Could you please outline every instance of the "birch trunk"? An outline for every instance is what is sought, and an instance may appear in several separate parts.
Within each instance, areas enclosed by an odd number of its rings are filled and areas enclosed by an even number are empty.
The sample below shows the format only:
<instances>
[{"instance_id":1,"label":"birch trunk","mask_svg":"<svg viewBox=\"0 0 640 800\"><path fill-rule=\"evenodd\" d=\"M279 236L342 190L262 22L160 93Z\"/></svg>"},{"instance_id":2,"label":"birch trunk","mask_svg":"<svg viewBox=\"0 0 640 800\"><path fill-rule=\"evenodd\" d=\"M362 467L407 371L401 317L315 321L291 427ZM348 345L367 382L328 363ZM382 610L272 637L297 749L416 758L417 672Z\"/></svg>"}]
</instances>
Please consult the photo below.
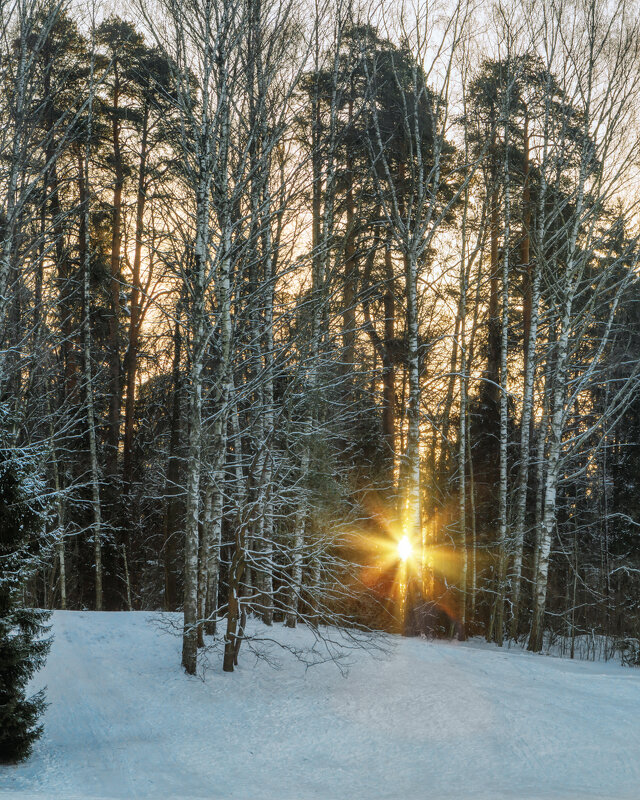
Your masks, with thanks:
<instances>
[{"instance_id":1,"label":"birch trunk","mask_svg":"<svg viewBox=\"0 0 640 800\"><path fill-rule=\"evenodd\" d=\"M52 472L53 472L57 514L58 522L58 539L56 545L59 568L60 602L60 608L65 611L67 606L66 599L66 566L65 557L64 534L65 523L64 518L64 505L61 487L59 470L55 446L53 425L50 420L51 454ZM50 402L49 404L49 415L51 415Z\"/></svg>"},{"instance_id":2,"label":"birch trunk","mask_svg":"<svg viewBox=\"0 0 640 800\"><path fill-rule=\"evenodd\" d=\"M460 398L460 410L458 436L458 494L459 534L461 553L461 598L459 640L466 640L467 618L467 593L468 571L466 479L467 431L467 398L468 392L466 334L467 288L468 279L467 268L467 217L469 205L469 190L464 193L461 235L461 252L459 282L459 308L458 312L459 326L460 372L459 376ZM468 146L465 138L465 155L468 155Z\"/></svg>"},{"instance_id":3,"label":"birch trunk","mask_svg":"<svg viewBox=\"0 0 640 800\"><path fill-rule=\"evenodd\" d=\"M209 545L208 551L205 555L208 561L207 566L207 586L204 619L204 632L209 635L216 635L217 626L220 557L223 505L223 490L224 472L223 468L219 468L208 487L208 491L205 497L205 503L204 526L209 529L208 537Z\"/></svg>"},{"instance_id":4,"label":"birch trunk","mask_svg":"<svg viewBox=\"0 0 640 800\"><path fill-rule=\"evenodd\" d=\"M508 408L509 389L508 368L509 283L509 257L510 217L511 213L510 202L509 147L508 130L505 125L505 160L504 169L505 189L504 210L505 214L504 237L504 247L501 276L502 282L501 294L502 299L500 358L500 428L499 451L500 455L499 476L499 537L498 576L495 612L494 639L499 646L503 645L504 629L504 610L506 573L509 547L508 532Z\"/></svg>"},{"instance_id":5,"label":"birch trunk","mask_svg":"<svg viewBox=\"0 0 640 800\"><path fill-rule=\"evenodd\" d=\"M557 361L554 371L549 426L549 444L546 462L546 478L544 488L544 498L534 581L534 607L528 649L537 652L541 651L544 628L544 615L546 600L551 544L556 522L556 497L561 459L561 455L568 348L573 295L570 291L566 297L558 344Z\"/></svg>"},{"instance_id":6,"label":"birch trunk","mask_svg":"<svg viewBox=\"0 0 640 800\"><path fill-rule=\"evenodd\" d=\"M181 412L183 385L181 366L182 337L180 329L181 325L181 301L179 301L176 310L176 317L174 325L174 351L172 369L172 378L173 388L171 404L171 428L165 486L165 506L163 518L164 601L164 610L173 612L178 604L176 578L176 573L178 569L176 551L176 537L178 533L179 496L182 490L180 486L180 459L178 451L181 432Z\"/></svg>"},{"instance_id":7,"label":"birch trunk","mask_svg":"<svg viewBox=\"0 0 640 800\"><path fill-rule=\"evenodd\" d=\"M510 637L515 640L518 634L521 593L522 570L530 457L530 437L533 419L534 401L534 380L535 376L542 272L541 262L543 258L545 233L544 212L547 185L545 174L548 149L549 100L549 87L547 87L545 111L543 154L541 172L541 185L538 201L537 241L536 258L532 267L529 262L529 243L530 205L528 146L528 128L526 134L526 164L524 202L526 211L525 218L525 235L521 258L527 272L527 285L530 296L525 306L525 369L521 419L519 465L515 500L513 546L513 561L511 581L512 589L512 615L510 625Z\"/></svg>"},{"instance_id":8,"label":"birch trunk","mask_svg":"<svg viewBox=\"0 0 640 800\"><path fill-rule=\"evenodd\" d=\"M13 97L12 119L14 128L11 138L11 152L8 159L8 174L5 179L5 189L2 207L3 216L2 247L0 257L0 333L5 333L7 311L9 306L10 293L9 289L14 260L15 237L20 207L18 194L21 170L25 167L23 154L25 147L26 128L29 103L31 99L28 95L30 40L32 33L32 24L25 7L21 5L18 19L17 54L17 66L11 93ZM4 373L6 355L2 354L0 362L0 391L7 377Z\"/></svg>"},{"instance_id":9,"label":"birch trunk","mask_svg":"<svg viewBox=\"0 0 640 800\"><path fill-rule=\"evenodd\" d=\"M285 626L295 629L297 622L300 596L302 592L302 559L307 529L307 520L309 512L309 506L306 487L301 487L302 498L299 502L294 520L294 529L292 538L291 561L291 573L287 604L287 610L285 620ZM310 450L307 444L304 449L301 465L301 475L306 477L309 471L310 459ZM307 429L307 437L311 431Z\"/></svg>"},{"instance_id":10,"label":"birch trunk","mask_svg":"<svg viewBox=\"0 0 640 800\"><path fill-rule=\"evenodd\" d=\"M405 458L406 468L406 491L404 523L406 534L417 550L418 554L415 560L415 570L409 563L406 585L404 635L417 635L416 608L421 605L424 589L424 570L426 558L426 530L422 530L421 519L420 423L420 381L419 358L418 305L418 273L415 255L409 251L405 260L405 274L407 303L408 391L407 422L408 420L407 443Z\"/></svg>"},{"instance_id":11,"label":"birch trunk","mask_svg":"<svg viewBox=\"0 0 640 800\"><path fill-rule=\"evenodd\" d=\"M186 507L185 522L184 611L182 662L187 674L195 674L197 665L198 566L199 538L199 515L202 443L202 373L207 339L205 331L205 284L208 265L209 219L209 178L208 165L201 155L200 176L197 194L196 223L196 240L194 256L194 280L191 288L192 302L190 321L193 333L189 385Z\"/></svg>"},{"instance_id":12,"label":"birch trunk","mask_svg":"<svg viewBox=\"0 0 640 800\"><path fill-rule=\"evenodd\" d=\"M587 194L587 182L593 156L590 129L591 99L595 67L594 52L590 50L587 61L582 142L579 173L575 192L576 200L571 215L565 224L567 247L566 263L558 290L561 306L559 310L559 331L557 341L557 354L552 374L551 396L549 403L549 442L542 514L538 536L534 582L534 607L528 649L537 652L542 648L551 544L556 522L556 500L562 453L562 440L565 421L565 400L568 387L569 357L569 342L573 324L572 313L575 296L585 263L578 244L579 231L585 222L585 198ZM598 24L593 16L588 23L590 47L593 47L595 29L590 25Z\"/></svg>"}]
</instances>

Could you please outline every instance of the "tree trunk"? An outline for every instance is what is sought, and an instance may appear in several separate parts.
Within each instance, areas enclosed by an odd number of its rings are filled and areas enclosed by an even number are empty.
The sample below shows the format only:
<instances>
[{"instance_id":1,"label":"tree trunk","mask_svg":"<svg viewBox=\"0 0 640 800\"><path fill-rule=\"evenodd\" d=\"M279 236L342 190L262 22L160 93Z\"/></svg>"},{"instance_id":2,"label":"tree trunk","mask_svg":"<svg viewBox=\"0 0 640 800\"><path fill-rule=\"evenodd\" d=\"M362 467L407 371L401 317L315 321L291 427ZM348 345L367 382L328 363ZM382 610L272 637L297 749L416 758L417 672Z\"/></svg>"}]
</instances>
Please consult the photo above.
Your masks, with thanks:
<instances>
[{"instance_id":1,"label":"tree trunk","mask_svg":"<svg viewBox=\"0 0 640 800\"><path fill-rule=\"evenodd\" d=\"M508 128L505 124L505 147L504 180L505 189L504 208L505 215L503 256L502 261L502 300L500 362L500 440L499 495L499 532L498 583L496 593L496 608L494 637L497 644L502 647L504 634L504 605L506 590L506 573L509 549L508 528L508 407L509 387L508 364L509 298L509 246L511 214L510 201L509 146Z\"/></svg>"},{"instance_id":2,"label":"tree trunk","mask_svg":"<svg viewBox=\"0 0 640 800\"><path fill-rule=\"evenodd\" d=\"M126 390L123 471L124 492L129 494L132 477L132 462L133 434L135 415L135 400L140 328L142 323L141 312L142 293L141 276L142 242L144 230L144 215L146 200L146 169L149 111L148 104L144 103L143 124L141 137L136 212L135 245L132 273L132 288L130 304L129 342L126 357Z\"/></svg>"},{"instance_id":3,"label":"tree trunk","mask_svg":"<svg viewBox=\"0 0 640 800\"><path fill-rule=\"evenodd\" d=\"M116 62L114 66L114 90L113 101L114 109L112 121L112 141L115 175L112 204L113 203L110 264L111 274L110 290L111 294L111 312L109 318L109 363L110 367L109 408L109 419L106 458L106 470L110 485L110 503L115 503L115 488L114 481L117 474L118 451L120 436L121 389L120 380L120 347L119 336L122 228L122 197L124 185L124 173L121 149L119 107L120 83L119 68Z\"/></svg>"},{"instance_id":4,"label":"tree trunk","mask_svg":"<svg viewBox=\"0 0 640 800\"><path fill-rule=\"evenodd\" d=\"M187 674L195 674L197 665L198 572L200 491L202 442L202 373L207 340L205 329L205 292L208 263L209 221L209 196L208 173L203 169L199 177L197 201L196 242L194 256L194 273L191 294L190 320L192 332L192 347L189 380L189 392L186 507L185 522L184 611L182 663Z\"/></svg>"},{"instance_id":5,"label":"tree trunk","mask_svg":"<svg viewBox=\"0 0 640 800\"><path fill-rule=\"evenodd\" d=\"M176 575L177 571L176 538L178 534L179 498L182 493L180 485L180 460L178 451L181 435L181 404L183 385L180 362L181 362L181 311L179 302L176 311L174 334L174 352L172 370L172 380L173 386L168 461L164 492L165 504L163 519L164 602L165 611L175 611L178 602Z\"/></svg>"},{"instance_id":6,"label":"tree trunk","mask_svg":"<svg viewBox=\"0 0 640 800\"><path fill-rule=\"evenodd\" d=\"M404 524L409 538L418 553L417 562L417 589L420 594L423 590L423 566L425 562L426 537L421 524L421 481L420 458L420 381L419 358L418 303L418 273L416 260L412 251L405 254L405 271L407 302L407 329L408 351L409 395L407 411L407 421L408 425L406 455L406 491ZM414 602L419 602L420 598L416 597Z\"/></svg>"},{"instance_id":7,"label":"tree trunk","mask_svg":"<svg viewBox=\"0 0 640 800\"><path fill-rule=\"evenodd\" d=\"M80 257L83 269L83 308L82 323L83 345L83 370L88 439L89 443L89 466L91 490L91 503L93 519L93 540L95 583L95 610L102 611L103 599L102 549L102 521L99 468L98 464L94 402L94 393L92 370L90 305L91 285L90 217L88 184L89 168L89 134L83 157L79 150L78 157L78 181L81 215L80 219L79 246Z\"/></svg>"},{"instance_id":8,"label":"tree trunk","mask_svg":"<svg viewBox=\"0 0 640 800\"><path fill-rule=\"evenodd\" d=\"M245 547L243 522L239 520L236 535L235 547L229 574L229 583L227 621L227 629L225 637L225 643L223 661L223 671L234 672L234 667L237 663L237 656L240 643L238 636L238 627L242 628L242 601L240 593L241 583L245 567Z\"/></svg>"},{"instance_id":9,"label":"tree trunk","mask_svg":"<svg viewBox=\"0 0 640 800\"><path fill-rule=\"evenodd\" d=\"M534 583L534 608L528 649L537 652L541 651L543 640L544 622L551 544L556 522L556 502L557 488L561 459L564 401L566 390L566 378L569 332L571 320L572 294L570 290L566 298L558 344L558 354L554 373L549 430L550 440L546 463L546 477L544 491L544 501Z\"/></svg>"},{"instance_id":10,"label":"tree trunk","mask_svg":"<svg viewBox=\"0 0 640 800\"><path fill-rule=\"evenodd\" d=\"M219 468L208 487L204 507L204 526L209 529L208 536L209 548L205 556L208 560L206 575L207 575L207 588L205 601L204 624L204 633L214 636L217 628L219 577L223 503L223 492L224 468Z\"/></svg>"}]
</instances>

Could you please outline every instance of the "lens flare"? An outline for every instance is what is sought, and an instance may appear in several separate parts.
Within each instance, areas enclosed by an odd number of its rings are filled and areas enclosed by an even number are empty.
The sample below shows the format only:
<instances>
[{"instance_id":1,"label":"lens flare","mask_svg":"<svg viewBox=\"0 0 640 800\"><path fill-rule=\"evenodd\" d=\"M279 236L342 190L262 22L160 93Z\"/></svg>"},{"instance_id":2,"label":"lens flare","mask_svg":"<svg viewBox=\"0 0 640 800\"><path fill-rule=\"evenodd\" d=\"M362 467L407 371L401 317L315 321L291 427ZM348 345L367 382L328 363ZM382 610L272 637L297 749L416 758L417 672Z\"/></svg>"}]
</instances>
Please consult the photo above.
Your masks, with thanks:
<instances>
[{"instance_id":1,"label":"lens flare","mask_svg":"<svg viewBox=\"0 0 640 800\"><path fill-rule=\"evenodd\" d=\"M411 543L406 535L398 542L398 555L402 561L406 561L410 556L412 552L412 548Z\"/></svg>"}]
</instances>

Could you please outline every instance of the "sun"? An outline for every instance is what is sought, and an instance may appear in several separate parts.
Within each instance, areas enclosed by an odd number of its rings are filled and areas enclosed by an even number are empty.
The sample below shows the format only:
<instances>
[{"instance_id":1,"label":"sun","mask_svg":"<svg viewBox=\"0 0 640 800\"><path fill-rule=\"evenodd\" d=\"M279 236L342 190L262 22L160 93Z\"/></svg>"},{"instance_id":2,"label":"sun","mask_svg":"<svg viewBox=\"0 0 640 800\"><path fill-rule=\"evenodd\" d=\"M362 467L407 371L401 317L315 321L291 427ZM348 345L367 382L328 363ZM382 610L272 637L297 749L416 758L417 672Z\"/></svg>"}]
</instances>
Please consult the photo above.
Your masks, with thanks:
<instances>
[{"instance_id":1,"label":"sun","mask_svg":"<svg viewBox=\"0 0 640 800\"><path fill-rule=\"evenodd\" d=\"M405 535L399 540L398 545L398 555L402 561L406 561L410 556L412 552L412 546L409 538Z\"/></svg>"}]
</instances>

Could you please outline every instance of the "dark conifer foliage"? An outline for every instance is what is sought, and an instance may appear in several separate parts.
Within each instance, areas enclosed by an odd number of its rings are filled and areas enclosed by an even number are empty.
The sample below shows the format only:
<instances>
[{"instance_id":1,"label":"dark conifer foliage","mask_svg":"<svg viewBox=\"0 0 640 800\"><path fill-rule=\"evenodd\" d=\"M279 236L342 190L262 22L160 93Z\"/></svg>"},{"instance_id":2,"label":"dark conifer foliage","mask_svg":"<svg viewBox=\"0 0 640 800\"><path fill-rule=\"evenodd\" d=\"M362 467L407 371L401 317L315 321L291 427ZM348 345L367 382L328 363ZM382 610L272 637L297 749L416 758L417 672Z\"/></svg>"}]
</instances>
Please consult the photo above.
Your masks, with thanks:
<instances>
[{"instance_id":1,"label":"dark conifer foliage","mask_svg":"<svg viewBox=\"0 0 640 800\"><path fill-rule=\"evenodd\" d=\"M42 553L43 535L46 518L40 496L44 487L36 478L29 462L13 451L2 447L0 451L0 762L14 762L29 757L34 741L43 733L39 719L46 705L43 690L27 697L26 687L29 680L44 663L51 641L46 636L49 612L24 607L23 601L25 585Z\"/></svg>"}]
</instances>

